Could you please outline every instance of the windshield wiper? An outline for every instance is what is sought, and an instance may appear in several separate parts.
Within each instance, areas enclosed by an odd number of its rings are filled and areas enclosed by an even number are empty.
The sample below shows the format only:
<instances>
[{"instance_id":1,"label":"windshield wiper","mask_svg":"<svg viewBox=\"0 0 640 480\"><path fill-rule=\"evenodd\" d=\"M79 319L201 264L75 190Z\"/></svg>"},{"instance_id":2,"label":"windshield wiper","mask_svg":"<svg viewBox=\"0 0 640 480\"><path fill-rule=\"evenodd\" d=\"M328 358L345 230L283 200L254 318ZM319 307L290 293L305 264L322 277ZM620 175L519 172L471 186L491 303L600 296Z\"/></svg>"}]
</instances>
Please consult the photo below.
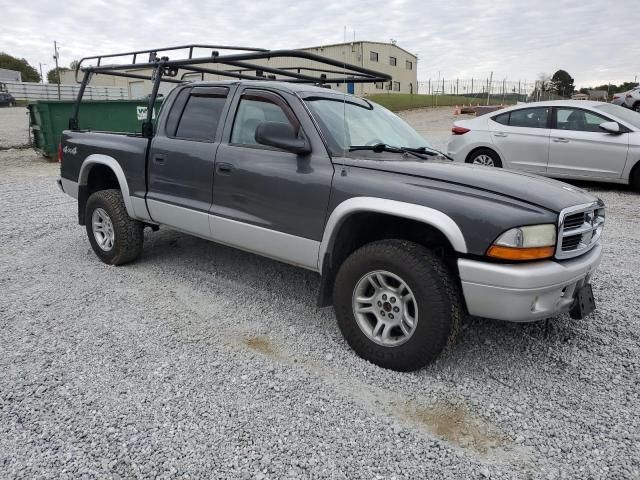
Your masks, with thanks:
<instances>
[{"instance_id":1,"label":"windshield wiper","mask_svg":"<svg viewBox=\"0 0 640 480\"><path fill-rule=\"evenodd\" d=\"M422 155L430 155L426 151L422 151L419 149L408 148L392 146L383 143L379 143L374 145L353 145L349 147L349 152L356 151L372 151L376 153L389 152L394 153L398 153L409 154L421 159L427 159L429 158Z\"/></svg>"},{"instance_id":2,"label":"windshield wiper","mask_svg":"<svg viewBox=\"0 0 640 480\"><path fill-rule=\"evenodd\" d=\"M441 151L430 147L424 147L414 148L406 147L402 147L403 149L411 152L420 153L431 156L436 156L440 155L452 161L453 161L453 158Z\"/></svg>"}]
</instances>

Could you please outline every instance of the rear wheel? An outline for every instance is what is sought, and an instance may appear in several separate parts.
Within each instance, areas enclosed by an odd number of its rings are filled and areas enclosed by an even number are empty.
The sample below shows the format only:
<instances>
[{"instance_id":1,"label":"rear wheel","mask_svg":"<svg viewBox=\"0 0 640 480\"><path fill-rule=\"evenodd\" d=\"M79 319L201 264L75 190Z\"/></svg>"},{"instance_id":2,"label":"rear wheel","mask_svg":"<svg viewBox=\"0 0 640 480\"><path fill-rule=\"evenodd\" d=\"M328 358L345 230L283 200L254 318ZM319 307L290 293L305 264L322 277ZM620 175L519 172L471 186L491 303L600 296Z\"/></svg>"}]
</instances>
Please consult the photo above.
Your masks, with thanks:
<instances>
[{"instance_id":1,"label":"rear wheel","mask_svg":"<svg viewBox=\"0 0 640 480\"><path fill-rule=\"evenodd\" d=\"M119 190L112 189L95 192L88 199L85 212L85 220L88 238L95 253L104 263L115 265L121 265L135 260L142 251L144 226L141 222L131 219L127 214L122 195Z\"/></svg>"},{"instance_id":2,"label":"rear wheel","mask_svg":"<svg viewBox=\"0 0 640 480\"><path fill-rule=\"evenodd\" d=\"M488 148L482 148L472 152L466 159L466 163L471 163L471 164L487 166L492 167L502 168L502 163L498 154L494 151Z\"/></svg>"},{"instance_id":3,"label":"rear wheel","mask_svg":"<svg viewBox=\"0 0 640 480\"><path fill-rule=\"evenodd\" d=\"M630 178L630 184L632 188L638 192L640 192L640 163L632 170Z\"/></svg>"},{"instance_id":4,"label":"rear wheel","mask_svg":"<svg viewBox=\"0 0 640 480\"><path fill-rule=\"evenodd\" d=\"M418 244L401 240L383 240L366 245L349 256L339 269L334 286L334 306L339 326L346 340L359 356L385 368L402 371L416 370L435 360L448 345L454 340L462 313L459 292L456 284L444 263L434 253Z\"/></svg>"},{"instance_id":5,"label":"rear wheel","mask_svg":"<svg viewBox=\"0 0 640 480\"><path fill-rule=\"evenodd\" d=\"M632 109L633 110L637 112L640 112L640 101L638 101L633 104Z\"/></svg>"}]
</instances>

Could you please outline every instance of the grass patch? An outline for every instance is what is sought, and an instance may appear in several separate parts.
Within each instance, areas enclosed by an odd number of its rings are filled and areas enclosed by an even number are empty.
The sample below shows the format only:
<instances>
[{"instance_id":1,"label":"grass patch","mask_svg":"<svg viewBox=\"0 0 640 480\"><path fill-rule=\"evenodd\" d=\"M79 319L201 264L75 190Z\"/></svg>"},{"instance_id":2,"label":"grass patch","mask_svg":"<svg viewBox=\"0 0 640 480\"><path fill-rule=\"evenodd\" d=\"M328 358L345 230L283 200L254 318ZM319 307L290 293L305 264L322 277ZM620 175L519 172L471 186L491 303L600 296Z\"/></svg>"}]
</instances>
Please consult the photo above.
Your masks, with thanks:
<instances>
[{"instance_id":1,"label":"grass patch","mask_svg":"<svg viewBox=\"0 0 640 480\"><path fill-rule=\"evenodd\" d=\"M452 95L441 95L395 94L390 93L386 94L376 94L367 96L367 98L387 108L392 111L398 111L419 108L441 106L462 106L463 104L470 105L486 105L486 98L458 96ZM502 103L502 98L496 96L492 98L491 104ZM513 100L505 99L505 104L511 104L516 102Z\"/></svg>"}]
</instances>

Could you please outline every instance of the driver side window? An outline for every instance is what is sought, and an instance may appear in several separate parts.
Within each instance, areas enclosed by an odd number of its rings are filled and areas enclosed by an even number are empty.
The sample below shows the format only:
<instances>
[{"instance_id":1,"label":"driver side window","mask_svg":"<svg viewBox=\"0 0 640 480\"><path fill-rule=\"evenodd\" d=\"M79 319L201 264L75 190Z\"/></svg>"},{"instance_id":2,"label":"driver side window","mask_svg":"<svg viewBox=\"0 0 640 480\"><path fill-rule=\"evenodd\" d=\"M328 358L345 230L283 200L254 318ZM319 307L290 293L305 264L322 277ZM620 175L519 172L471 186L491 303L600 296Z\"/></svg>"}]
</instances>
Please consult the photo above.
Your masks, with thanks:
<instances>
[{"instance_id":1,"label":"driver side window","mask_svg":"<svg viewBox=\"0 0 640 480\"><path fill-rule=\"evenodd\" d=\"M269 99L257 96L243 96L240 101L233 124L231 138L231 143L239 145L259 145L255 139L255 133L259 124L263 122L278 122L291 124L287 116L281 107Z\"/></svg>"},{"instance_id":2,"label":"driver side window","mask_svg":"<svg viewBox=\"0 0 640 480\"><path fill-rule=\"evenodd\" d=\"M609 120L596 114L581 109L567 108L556 108L556 128L562 130L593 132L599 132L603 131L599 127L600 123L608 122Z\"/></svg>"}]
</instances>

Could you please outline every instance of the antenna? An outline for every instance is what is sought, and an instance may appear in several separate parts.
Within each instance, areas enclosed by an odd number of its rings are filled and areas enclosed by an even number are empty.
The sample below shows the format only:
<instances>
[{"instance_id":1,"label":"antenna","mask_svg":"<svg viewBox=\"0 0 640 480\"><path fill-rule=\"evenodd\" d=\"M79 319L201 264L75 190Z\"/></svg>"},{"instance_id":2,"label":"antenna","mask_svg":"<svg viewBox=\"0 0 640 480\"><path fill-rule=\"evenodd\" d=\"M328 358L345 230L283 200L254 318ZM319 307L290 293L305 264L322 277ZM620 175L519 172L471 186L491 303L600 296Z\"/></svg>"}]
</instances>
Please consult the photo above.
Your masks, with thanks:
<instances>
[{"instance_id":1,"label":"antenna","mask_svg":"<svg viewBox=\"0 0 640 480\"><path fill-rule=\"evenodd\" d=\"M344 159L348 150L347 139L347 133L346 110L346 98L348 87L348 83L345 83L344 86L345 91L343 94L343 141L344 149L342 158ZM344 26L344 34L343 57L343 69L345 76L347 72L346 63L347 31L347 28L348 27ZM346 175L346 171L345 166L343 160L342 166L341 175L344 176Z\"/></svg>"}]
</instances>

